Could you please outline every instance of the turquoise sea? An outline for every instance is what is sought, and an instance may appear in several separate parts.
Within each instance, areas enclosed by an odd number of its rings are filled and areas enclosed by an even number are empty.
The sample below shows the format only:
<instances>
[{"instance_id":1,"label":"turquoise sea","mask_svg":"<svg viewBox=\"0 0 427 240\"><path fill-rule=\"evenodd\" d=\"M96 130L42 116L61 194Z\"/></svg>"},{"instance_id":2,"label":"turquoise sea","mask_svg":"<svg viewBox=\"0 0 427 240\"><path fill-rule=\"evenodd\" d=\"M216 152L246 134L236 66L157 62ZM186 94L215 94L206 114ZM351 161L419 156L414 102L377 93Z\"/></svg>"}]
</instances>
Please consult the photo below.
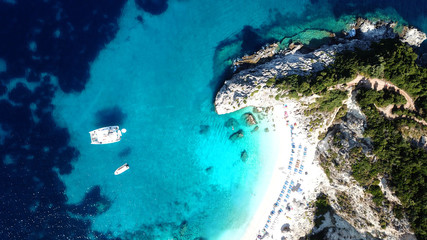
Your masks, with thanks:
<instances>
[{"instance_id":1,"label":"turquoise sea","mask_svg":"<svg viewBox=\"0 0 427 240\"><path fill-rule=\"evenodd\" d=\"M427 31L426 7L423 1L407 2L393 1L283 0L217 0L213 1L201 0L130 0L105 4L101 9L96 1L80 1L77 7L68 1L52 6L53 12L43 21L32 21L31 30L22 30L27 38L21 42L14 34L1 35L6 40L0 50L0 109L11 114L0 117L0 151L2 159L3 191L10 201L2 203L1 233L13 239L58 239L62 237L88 239L239 239L261 200L274 163L277 146L273 125L255 114L259 122L259 130L252 133L242 117L244 113L253 112L252 107L225 115L216 115L213 103L215 94L231 73L231 60L256 51L265 44L280 41L284 47L291 41L300 41L312 47L326 42L330 32L339 32L358 16L397 21L401 24L410 24ZM128 129L119 143L98 146L90 144L89 131L109 124ZM22 19L39 19L43 17L24 9L40 7L40 14L47 12L49 0L39 4L5 1L1 3L3 13L22 14ZM130 170L115 177L113 171L124 163L130 164ZM240 129L244 130L244 137L235 141L229 139L230 135ZM97 34L106 29L111 30L101 42ZM92 22L81 18L92 14L99 20ZM232 117L237 121L233 130L227 123ZM65 42L49 44L52 37ZM20 219L21 224L8 223L10 219ZM49 25L53 18L63 25ZM11 134L8 129L25 129ZM248 155L244 162L241 157L244 150ZM12 16L0 22L15 21ZM23 120L22 125L15 123L17 119ZM7 210L15 205L16 211ZM20 30L10 28L11 32Z\"/></svg>"},{"instance_id":2,"label":"turquoise sea","mask_svg":"<svg viewBox=\"0 0 427 240\"><path fill-rule=\"evenodd\" d=\"M65 184L69 203L78 203L93 186L100 185L102 195L113 200L108 211L92 218L94 230L122 237L167 239L174 237L188 239L199 237L218 238L226 231L233 232L236 240L240 235L260 201L271 171L274 149L260 149L259 141L271 141L273 133L268 134L261 130L253 134L249 133L252 128L246 127L241 115L253 109L246 109L224 116L216 115L212 102L217 89L211 83L222 80L214 73L223 71L233 54L242 53L242 44L238 39L246 25L258 30L261 43L297 34L296 39L305 41L326 36L322 29L337 31L344 28L351 17L347 16L337 20L318 16L304 16L308 1L170 1L167 11L158 16L143 15L144 23L134 21L140 12L132 1L126 3L119 21L119 30L115 38L99 54L90 67L90 78L85 90L77 94L56 93L54 117L70 130L71 144L77 147L81 154L75 163L72 174L60 176ZM119 115L121 121L120 125L128 130L120 143L106 146L94 146L89 144L88 131L100 127L97 113L111 111L109 117ZM235 118L246 133L244 138L234 142L228 139L234 131L224 125L229 118ZM126 161L132 168L122 176L113 176L112 172ZM285 26L276 21L289 21L288 14L301 23ZM246 149L250 158L245 162L241 162L240 155ZM218 47L223 39L230 39L230 43L222 48ZM252 39L246 40L252 44L260 44Z\"/></svg>"},{"instance_id":3,"label":"turquoise sea","mask_svg":"<svg viewBox=\"0 0 427 240\"><path fill-rule=\"evenodd\" d=\"M268 21L270 8L282 6L281 11L286 11L284 5L273 1L245 3L241 1L226 2L216 1L171 1L167 11L159 16L144 15L144 24L134 20L140 13L133 1L129 1L124 7L115 39L105 46L91 66L90 79L84 91L78 94L58 93L54 101L55 108L54 115L58 122L69 129L72 143L80 152L72 173L61 177L65 184L68 202L72 204L78 203L93 186L99 185L102 193L113 202L107 212L92 218L94 229L101 232L111 231L114 236L126 236L165 239L173 237L192 239L196 237L219 237L223 231L229 230L237 233L250 220L251 212L262 195L262 189L256 192L254 188L259 181L262 170L269 171L269 151L259 150L259 138L267 140L269 135L262 130L250 135L251 128L245 126L242 114L253 109L247 109L225 116L219 116L214 112L213 99L216 89L211 84L214 79L214 66L215 51L219 42L230 36L236 35L247 24L257 28ZM123 118L120 125L128 130L120 143L101 146L90 145L88 131L100 127L97 112L109 112L117 118ZM241 128L245 131L245 137L234 142L228 139L231 134ZM114 170L126 162L130 165L130 170L119 176L113 176ZM234 130L224 125L229 118L235 118L241 124ZM252 14L236 13L235 9L245 4L245 11ZM247 150L248 160L244 163L240 157L243 150ZM303 7L300 2L293 7Z\"/></svg>"}]
</instances>

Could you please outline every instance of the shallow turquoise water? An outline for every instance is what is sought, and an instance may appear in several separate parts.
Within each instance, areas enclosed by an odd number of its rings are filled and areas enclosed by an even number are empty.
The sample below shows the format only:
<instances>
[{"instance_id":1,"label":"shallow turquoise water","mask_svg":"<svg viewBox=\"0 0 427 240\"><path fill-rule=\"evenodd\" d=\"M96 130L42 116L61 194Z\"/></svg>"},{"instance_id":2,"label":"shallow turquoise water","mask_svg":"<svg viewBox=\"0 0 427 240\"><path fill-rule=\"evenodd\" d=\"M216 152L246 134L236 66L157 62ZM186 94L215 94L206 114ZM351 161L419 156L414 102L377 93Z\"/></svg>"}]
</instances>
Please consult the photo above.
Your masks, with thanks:
<instances>
[{"instance_id":1,"label":"shallow turquoise water","mask_svg":"<svg viewBox=\"0 0 427 240\"><path fill-rule=\"evenodd\" d=\"M111 231L116 236L126 235L140 237L168 238L174 235L186 238L219 236L223 230L241 228L250 219L250 208L255 206L261 194L253 196L262 166L268 167L269 153L262 153L258 146L260 137L268 141L268 135L262 131L250 134L241 117L245 110L226 116L218 116L214 111L212 101L215 89L210 84L213 78L214 53L218 42L237 33L247 24L257 27L268 22L269 9L278 5L276 1L256 2L251 3L216 1L210 3L195 1L171 2L168 11L157 17L144 16L144 25L134 20L138 13L131 0L124 9L119 32L116 37L100 54L91 67L91 78L82 94L58 94L55 102L57 119L69 129L72 135L72 144L78 148L81 154L74 166L75 170L69 175L61 176L66 185L69 202L74 203L81 201L87 191L94 185L100 185L102 194L113 200L111 208L103 214L92 219L94 229L103 232ZM96 111L115 106L119 108L127 115L121 126L128 130L120 143L102 146L90 146L88 131L97 128L95 116ZM223 124L231 117L236 118L240 123L245 133L245 137L233 143L228 138L234 132ZM132 168L116 178L112 172L126 161ZM239 157L242 150L248 151L249 158L245 164ZM118 158L118 152L130 147L130 155ZM236 13L235 8L245 5L245 11ZM201 125L208 125L206 133L200 133ZM184 231L181 225L185 220L188 227Z\"/></svg>"},{"instance_id":2,"label":"shallow turquoise water","mask_svg":"<svg viewBox=\"0 0 427 240\"><path fill-rule=\"evenodd\" d=\"M142 13L135 8L133 0L127 3L120 21L120 29L115 39L105 47L91 66L91 78L84 91L78 94L57 93L55 101L55 117L64 126L68 128L72 136L72 144L78 148L80 155L71 174L60 176L66 186L69 203L78 203L92 186L99 185L103 194L114 202L104 214L89 218L93 223L94 230L125 238L146 239L165 239L175 236L185 239L192 239L196 237L218 238L223 232L230 231L239 235L259 202L271 168L274 150L260 148L259 142L273 141L272 135L261 130L250 135L251 128L245 126L241 116L252 109L246 109L224 116L218 116L214 111L212 102L216 89L212 85L231 56L241 53L242 48L230 45L218 51L217 45L225 39L234 39L246 24L255 28L270 26L257 31L266 39L273 38L278 40L286 36L290 37L308 28L317 28L339 31L351 17L334 18L327 6L320 5L316 8L304 8L309 1L224 1L170 1L167 12L158 16L144 15L143 25L134 19ZM117 106L126 115L121 126L128 130L120 143L102 146L91 146L88 131L99 127L95 112ZM228 140L233 131L223 125L231 117L236 118L245 132L245 137L235 142ZM114 169L126 162L132 167L129 171L119 176L113 176ZM242 150L248 151L249 158L245 164L239 159ZM129 152L127 156L118 156L123 151ZM386 14L398 16L394 11ZM259 128L269 127L267 122ZM315 36L303 36L310 39Z\"/></svg>"}]
</instances>

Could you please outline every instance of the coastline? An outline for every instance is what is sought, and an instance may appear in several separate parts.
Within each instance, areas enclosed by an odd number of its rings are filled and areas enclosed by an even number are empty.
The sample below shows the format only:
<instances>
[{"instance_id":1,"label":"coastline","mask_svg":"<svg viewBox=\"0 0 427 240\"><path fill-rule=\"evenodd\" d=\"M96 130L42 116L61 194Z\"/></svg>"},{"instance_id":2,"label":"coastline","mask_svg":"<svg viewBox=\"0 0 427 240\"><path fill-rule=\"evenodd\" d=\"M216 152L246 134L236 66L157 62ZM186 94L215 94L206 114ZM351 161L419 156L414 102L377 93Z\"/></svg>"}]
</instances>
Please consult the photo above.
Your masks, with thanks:
<instances>
[{"instance_id":1,"label":"coastline","mask_svg":"<svg viewBox=\"0 0 427 240\"><path fill-rule=\"evenodd\" d=\"M227 80L217 94L215 101L215 109L218 114L225 114L248 106L263 107L274 106L272 120L276 126L276 142L280 143L279 147L273 144L265 147L274 151L274 169L265 184L266 190L241 239L296 239L313 234L324 234L323 230L331 226L335 227L334 237L342 235L347 230L346 236L360 238L368 235L396 237L400 235L400 230L405 229L402 234L412 234L407 226L407 222L401 221L403 227L385 224L381 217L375 213L374 202L358 197L366 194L351 176L351 172L342 171L336 183L331 180L329 174L320 166L321 158L315 155L316 151L324 154L324 158L336 158L326 153L328 141L324 139L340 108L336 109L332 112L309 117L310 111L306 111L319 95L304 97L299 90L292 89L287 92L280 87L272 87L276 82L276 77L296 75L304 76L311 72L318 72L334 62L336 54L343 51L368 50L373 42L377 42L383 39L394 39L399 37L400 41L416 48L426 39L426 34L411 27L407 27L407 34L397 35L395 31L396 23L379 21L373 22L363 19L358 19L356 24L351 25L354 32L352 36L336 39L337 43L323 46L307 53L299 51L279 54L267 62L236 72L231 79ZM338 215L328 215L314 226L315 202L320 192L330 197L332 207L348 218L346 219ZM363 128L363 120L351 118L354 114L361 117L360 109L352 109L346 126L353 135L362 136L358 131ZM353 211L346 212L349 196L358 210L362 206L357 219L353 221ZM286 128L285 115L282 106L288 105L289 125L297 124L292 130ZM296 93L301 97L298 102L292 101L287 95ZM356 104L353 97L347 95L346 103L352 105ZM300 148L305 149L302 157ZM334 153L337 157L339 152L339 148ZM354 194L356 188L359 194ZM292 109L291 104L297 106ZM383 212L388 213L386 208Z\"/></svg>"},{"instance_id":2,"label":"coastline","mask_svg":"<svg viewBox=\"0 0 427 240\"><path fill-rule=\"evenodd\" d=\"M274 132L275 136L274 139L277 140L278 145L289 146L278 150L274 162L274 168L269 181L268 182L268 186L261 201L259 205L256 209L256 211L246 228L246 229L241 239L255 239L264 225L268 217L268 213L273 209L273 205L278 195L278 190L280 193L280 186L286 177L287 176L282 173L281 169L285 167L284 161L281 161L284 157L290 155L290 139L291 135L289 129L285 126L285 122L282 117L279 116L279 114L284 112L280 110L283 106L277 105L273 108L272 120L276 125L276 131ZM266 147L261 145L260 147Z\"/></svg>"},{"instance_id":3,"label":"coastline","mask_svg":"<svg viewBox=\"0 0 427 240\"><path fill-rule=\"evenodd\" d=\"M317 145L309 143L308 138L300 128L300 122L296 114L297 106L292 101L286 104L274 106L271 117L276 127L274 139L276 145L273 146L279 149L275 153L274 168L270 178L263 197L257 208L255 213L250 220L243 235L240 239L256 239L260 237L267 239L268 237L280 234L282 226L289 219L292 226L298 225L299 230L294 229L289 237L299 237L309 231L312 227L312 221L308 218L304 218L309 202L315 200L319 181L325 180L326 178L318 165L313 163L315 149ZM296 189L292 191L290 187L291 181ZM271 148L271 146L261 146L260 147ZM290 158L293 158L292 164L290 164ZM288 117L284 118L286 112ZM297 215L300 219L296 220ZM293 210L287 210L288 207Z\"/></svg>"}]
</instances>

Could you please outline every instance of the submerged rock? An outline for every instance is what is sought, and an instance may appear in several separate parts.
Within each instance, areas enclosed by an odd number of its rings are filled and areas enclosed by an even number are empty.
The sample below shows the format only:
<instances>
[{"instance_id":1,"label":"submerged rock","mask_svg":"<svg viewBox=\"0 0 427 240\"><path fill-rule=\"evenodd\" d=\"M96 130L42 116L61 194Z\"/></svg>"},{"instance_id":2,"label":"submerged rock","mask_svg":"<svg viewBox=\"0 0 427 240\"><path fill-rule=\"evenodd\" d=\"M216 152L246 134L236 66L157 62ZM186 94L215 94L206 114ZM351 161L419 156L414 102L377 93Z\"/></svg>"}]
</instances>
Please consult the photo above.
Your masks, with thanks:
<instances>
[{"instance_id":1,"label":"submerged rock","mask_svg":"<svg viewBox=\"0 0 427 240\"><path fill-rule=\"evenodd\" d=\"M229 138L231 141L235 141L236 140L244 137L243 130L239 129L241 130L239 130L231 135Z\"/></svg>"},{"instance_id":2,"label":"submerged rock","mask_svg":"<svg viewBox=\"0 0 427 240\"><path fill-rule=\"evenodd\" d=\"M245 162L246 162L248 158L248 154L247 154L246 150L244 150L241 152L241 156L240 156L242 161Z\"/></svg>"},{"instance_id":3,"label":"submerged rock","mask_svg":"<svg viewBox=\"0 0 427 240\"><path fill-rule=\"evenodd\" d=\"M209 125L200 125L200 129L199 132L200 134L204 134L208 132L209 130Z\"/></svg>"},{"instance_id":4,"label":"submerged rock","mask_svg":"<svg viewBox=\"0 0 427 240\"><path fill-rule=\"evenodd\" d=\"M205 172L208 174L212 173L213 169L213 167L211 166L207 168L206 167Z\"/></svg>"},{"instance_id":5,"label":"submerged rock","mask_svg":"<svg viewBox=\"0 0 427 240\"><path fill-rule=\"evenodd\" d=\"M184 220L180 225L180 235L181 237L185 235L188 229L188 222Z\"/></svg>"},{"instance_id":6,"label":"submerged rock","mask_svg":"<svg viewBox=\"0 0 427 240\"><path fill-rule=\"evenodd\" d=\"M144 24L144 20L142 16L140 15L139 14L136 18L136 20L142 24L143 22Z\"/></svg>"},{"instance_id":7,"label":"submerged rock","mask_svg":"<svg viewBox=\"0 0 427 240\"><path fill-rule=\"evenodd\" d=\"M230 127L232 128L237 127L239 126L239 122L235 119L233 118L231 118L227 120L224 125L225 127L230 128Z\"/></svg>"},{"instance_id":8,"label":"submerged rock","mask_svg":"<svg viewBox=\"0 0 427 240\"><path fill-rule=\"evenodd\" d=\"M252 111L255 113L261 113L262 112L262 108L257 107L253 107Z\"/></svg>"},{"instance_id":9,"label":"submerged rock","mask_svg":"<svg viewBox=\"0 0 427 240\"><path fill-rule=\"evenodd\" d=\"M243 115L245 119L247 125L250 126L257 124L257 122L253 114L251 113L246 113Z\"/></svg>"},{"instance_id":10,"label":"submerged rock","mask_svg":"<svg viewBox=\"0 0 427 240\"><path fill-rule=\"evenodd\" d=\"M259 130L259 127L257 126L255 126L253 130L250 132L253 133Z\"/></svg>"}]
</instances>

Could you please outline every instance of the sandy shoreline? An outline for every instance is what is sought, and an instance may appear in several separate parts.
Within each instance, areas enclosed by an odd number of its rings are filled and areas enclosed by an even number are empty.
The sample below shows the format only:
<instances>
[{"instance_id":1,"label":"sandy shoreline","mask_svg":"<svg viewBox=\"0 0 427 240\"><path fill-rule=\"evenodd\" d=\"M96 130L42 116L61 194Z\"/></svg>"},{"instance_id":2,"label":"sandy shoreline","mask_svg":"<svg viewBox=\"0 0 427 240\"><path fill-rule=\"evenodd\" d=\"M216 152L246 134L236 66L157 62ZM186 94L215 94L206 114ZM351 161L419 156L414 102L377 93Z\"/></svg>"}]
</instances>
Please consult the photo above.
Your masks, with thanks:
<instances>
[{"instance_id":1,"label":"sandy shoreline","mask_svg":"<svg viewBox=\"0 0 427 240\"><path fill-rule=\"evenodd\" d=\"M277 139L280 143L280 145L290 147L284 147L280 149L276 157L274 167L271 178L268 184L267 190L262 200L257 209L255 214L251 220L244 234L241 239L256 239L257 235L261 234L261 228L265 225L268 218L269 212L273 209L273 205L279 196L280 190L282 183L287 176L279 170L285 168L285 161L281 161L282 157L280 156L285 156L290 155L291 142L290 138L291 138L290 128L286 126L286 122L283 117L284 110L280 110L281 106L275 106L273 112L273 118L276 125L276 130L275 134ZM278 116L281 112L283 116Z\"/></svg>"},{"instance_id":2,"label":"sandy shoreline","mask_svg":"<svg viewBox=\"0 0 427 240\"><path fill-rule=\"evenodd\" d=\"M293 114L296 106L291 103L289 104L275 106L272 115L272 119L276 127L275 136L276 140L281 147L277 150L277 154L274 165L274 169L262 200L241 238L243 240L262 239L279 239L283 236L288 235L289 239L309 232L312 226L311 219L307 215L309 202L315 199L316 186L318 186L319 176L318 166L313 162L315 146L309 143L306 137L299 128L299 123ZM284 224L289 224L292 231L286 233L282 233L281 229ZM295 226L299 226L296 232Z\"/></svg>"}]
</instances>

